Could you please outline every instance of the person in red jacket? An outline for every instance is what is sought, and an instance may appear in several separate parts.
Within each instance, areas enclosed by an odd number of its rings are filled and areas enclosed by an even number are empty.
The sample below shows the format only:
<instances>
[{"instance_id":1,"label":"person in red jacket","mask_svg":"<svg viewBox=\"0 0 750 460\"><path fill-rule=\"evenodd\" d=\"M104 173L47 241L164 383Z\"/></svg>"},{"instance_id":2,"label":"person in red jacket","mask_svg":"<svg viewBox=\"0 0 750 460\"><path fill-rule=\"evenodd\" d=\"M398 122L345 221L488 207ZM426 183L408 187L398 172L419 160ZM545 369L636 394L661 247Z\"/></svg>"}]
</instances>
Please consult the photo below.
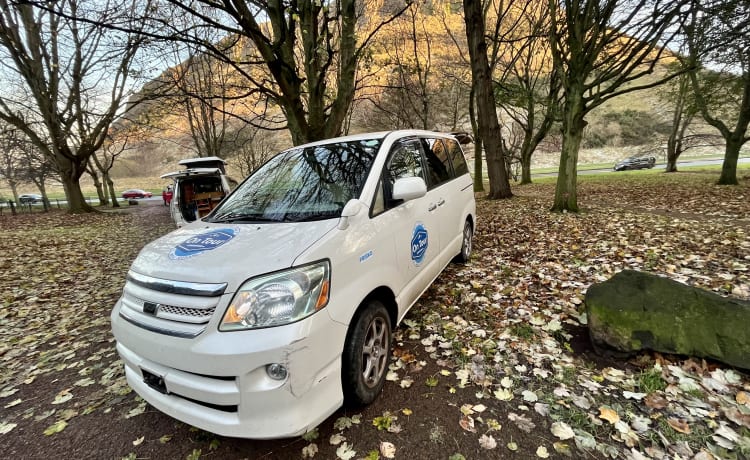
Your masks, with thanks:
<instances>
[{"instance_id":1,"label":"person in red jacket","mask_svg":"<svg viewBox=\"0 0 750 460\"><path fill-rule=\"evenodd\" d=\"M171 203L173 196L172 186L170 185L163 190L162 195L164 203L165 206L169 206Z\"/></svg>"}]
</instances>

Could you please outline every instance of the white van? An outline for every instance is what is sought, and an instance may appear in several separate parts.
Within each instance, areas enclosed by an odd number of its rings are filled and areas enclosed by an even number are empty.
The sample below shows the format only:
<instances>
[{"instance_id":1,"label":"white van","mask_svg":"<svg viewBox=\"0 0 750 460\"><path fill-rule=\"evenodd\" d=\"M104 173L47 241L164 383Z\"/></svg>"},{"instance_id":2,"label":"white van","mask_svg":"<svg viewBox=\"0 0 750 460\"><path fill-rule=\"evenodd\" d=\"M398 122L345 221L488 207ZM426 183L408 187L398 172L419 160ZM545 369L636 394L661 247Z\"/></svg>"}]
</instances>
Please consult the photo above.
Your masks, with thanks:
<instances>
[{"instance_id":1,"label":"white van","mask_svg":"<svg viewBox=\"0 0 750 460\"><path fill-rule=\"evenodd\" d=\"M414 130L343 137L291 148L274 157L241 184L212 213L147 245L131 265L122 295L111 314L112 327L129 385L154 407L179 420L219 435L248 438L279 438L299 435L317 426L344 403L359 406L371 403L382 389L389 362L393 328L451 260L468 261L476 219L472 182L460 145L452 135Z\"/></svg>"},{"instance_id":2,"label":"white van","mask_svg":"<svg viewBox=\"0 0 750 460\"><path fill-rule=\"evenodd\" d=\"M225 165L226 161L218 157L213 156L180 160L179 164L186 167L182 170L165 174L160 177L173 180L173 194L170 205L170 215L178 228L205 216L217 206L219 202L237 186L237 182L226 175Z\"/></svg>"}]
</instances>

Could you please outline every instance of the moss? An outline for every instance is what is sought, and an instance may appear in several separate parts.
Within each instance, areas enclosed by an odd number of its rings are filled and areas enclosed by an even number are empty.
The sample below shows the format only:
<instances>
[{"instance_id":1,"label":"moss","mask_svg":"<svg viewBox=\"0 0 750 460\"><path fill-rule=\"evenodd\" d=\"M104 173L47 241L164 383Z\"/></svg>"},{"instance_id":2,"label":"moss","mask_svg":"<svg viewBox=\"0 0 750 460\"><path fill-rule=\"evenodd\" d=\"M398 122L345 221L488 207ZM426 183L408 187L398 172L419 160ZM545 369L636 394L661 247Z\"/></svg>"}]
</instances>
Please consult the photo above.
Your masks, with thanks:
<instances>
[{"instance_id":1,"label":"moss","mask_svg":"<svg viewBox=\"0 0 750 460\"><path fill-rule=\"evenodd\" d=\"M750 302L721 297L711 292L687 286L665 278L641 272L623 271L604 283L592 285L586 293L586 304L592 341L600 347L609 347L626 352L650 349L662 352L712 358L743 368L750 368L750 332L745 326L750 323Z\"/></svg>"}]
</instances>

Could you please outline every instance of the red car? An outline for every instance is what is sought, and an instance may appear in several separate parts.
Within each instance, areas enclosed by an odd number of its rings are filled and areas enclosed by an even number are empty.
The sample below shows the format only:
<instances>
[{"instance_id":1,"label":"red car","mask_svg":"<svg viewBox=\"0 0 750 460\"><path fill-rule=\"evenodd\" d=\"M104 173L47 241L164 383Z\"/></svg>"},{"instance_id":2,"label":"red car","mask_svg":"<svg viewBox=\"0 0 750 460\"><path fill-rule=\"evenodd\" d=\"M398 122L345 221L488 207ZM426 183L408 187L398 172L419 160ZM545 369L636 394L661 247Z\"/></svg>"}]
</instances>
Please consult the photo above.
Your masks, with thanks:
<instances>
[{"instance_id":1,"label":"red car","mask_svg":"<svg viewBox=\"0 0 750 460\"><path fill-rule=\"evenodd\" d=\"M122 198L126 199L135 198L149 198L154 195L150 192L139 189L130 189L122 192Z\"/></svg>"}]
</instances>

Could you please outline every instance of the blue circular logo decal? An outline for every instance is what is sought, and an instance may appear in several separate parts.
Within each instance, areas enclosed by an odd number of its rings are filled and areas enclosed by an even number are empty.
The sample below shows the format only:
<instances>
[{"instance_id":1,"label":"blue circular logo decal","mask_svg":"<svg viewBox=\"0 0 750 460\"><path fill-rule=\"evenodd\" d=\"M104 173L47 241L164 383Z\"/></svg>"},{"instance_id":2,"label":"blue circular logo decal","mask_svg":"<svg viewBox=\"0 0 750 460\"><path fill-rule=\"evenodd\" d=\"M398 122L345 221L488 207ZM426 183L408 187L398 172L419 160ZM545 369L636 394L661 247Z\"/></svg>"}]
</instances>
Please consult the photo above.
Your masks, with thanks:
<instances>
[{"instance_id":1,"label":"blue circular logo decal","mask_svg":"<svg viewBox=\"0 0 750 460\"><path fill-rule=\"evenodd\" d=\"M428 233L425 227L419 222L414 229L411 241L411 259L417 264L421 264L424 259L428 245Z\"/></svg>"},{"instance_id":2,"label":"blue circular logo decal","mask_svg":"<svg viewBox=\"0 0 750 460\"><path fill-rule=\"evenodd\" d=\"M237 230L230 228L222 228L199 234L192 237L186 240L174 248L171 254L171 258L178 259L195 256L207 251L215 249L231 241L236 236Z\"/></svg>"}]
</instances>

